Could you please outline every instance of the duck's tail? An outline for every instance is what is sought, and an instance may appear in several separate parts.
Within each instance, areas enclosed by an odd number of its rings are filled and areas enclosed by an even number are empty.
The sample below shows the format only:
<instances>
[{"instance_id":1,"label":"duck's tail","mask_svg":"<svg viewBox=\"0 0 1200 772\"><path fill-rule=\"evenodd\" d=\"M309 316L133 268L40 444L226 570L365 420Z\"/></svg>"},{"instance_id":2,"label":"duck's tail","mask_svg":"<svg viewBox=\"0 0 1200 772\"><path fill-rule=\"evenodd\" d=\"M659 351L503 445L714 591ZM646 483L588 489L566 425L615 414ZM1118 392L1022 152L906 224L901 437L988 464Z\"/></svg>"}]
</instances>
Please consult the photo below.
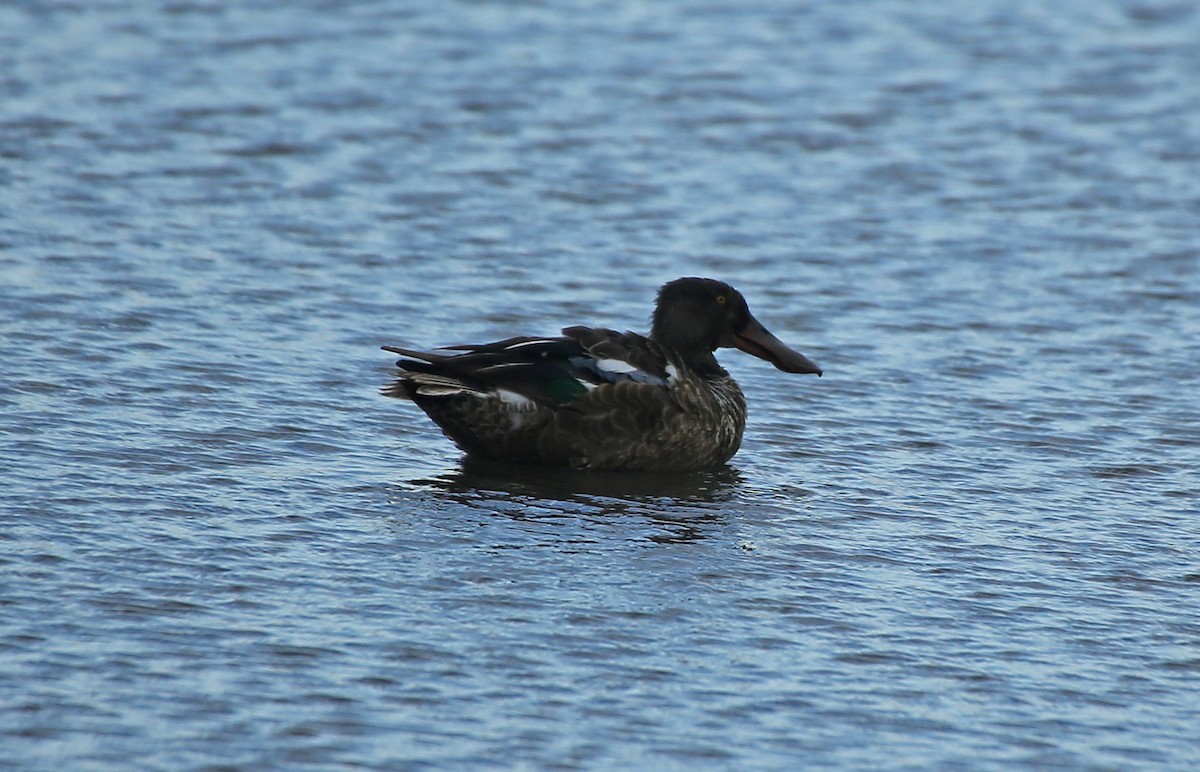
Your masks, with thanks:
<instances>
[{"instance_id":1,"label":"duck's tail","mask_svg":"<svg viewBox=\"0 0 1200 772\"><path fill-rule=\"evenodd\" d=\"M397 366L400 370L399 376L393 381L380 387L380 393L385 396L411 400L418 396L447 396L467 392L478 394L483 393L478 385L472 385L463 378L448 372L441 364L447 357L443 355L391 346L381 346L382 349L406 357L397 362Z\"/></svg>"}]
</instances>

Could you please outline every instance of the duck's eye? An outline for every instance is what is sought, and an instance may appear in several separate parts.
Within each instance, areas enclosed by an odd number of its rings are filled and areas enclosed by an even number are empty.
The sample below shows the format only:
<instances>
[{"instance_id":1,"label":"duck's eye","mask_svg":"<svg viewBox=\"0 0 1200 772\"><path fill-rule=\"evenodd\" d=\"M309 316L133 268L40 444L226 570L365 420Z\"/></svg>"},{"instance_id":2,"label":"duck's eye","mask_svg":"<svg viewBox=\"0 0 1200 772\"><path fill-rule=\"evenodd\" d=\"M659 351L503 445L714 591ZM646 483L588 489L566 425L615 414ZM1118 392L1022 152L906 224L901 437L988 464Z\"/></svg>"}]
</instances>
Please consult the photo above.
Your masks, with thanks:
<instances>
[{"instance_id":1,"label":"duck's eye","mask_svg":"<svg viewBox=\"0 0 1200 772\"><path fill-rule=\"evenodd\" d=\"M726 295L717 295L715 299L717 304L724 305L727 301Z\"/></svg>"}]
</instances>

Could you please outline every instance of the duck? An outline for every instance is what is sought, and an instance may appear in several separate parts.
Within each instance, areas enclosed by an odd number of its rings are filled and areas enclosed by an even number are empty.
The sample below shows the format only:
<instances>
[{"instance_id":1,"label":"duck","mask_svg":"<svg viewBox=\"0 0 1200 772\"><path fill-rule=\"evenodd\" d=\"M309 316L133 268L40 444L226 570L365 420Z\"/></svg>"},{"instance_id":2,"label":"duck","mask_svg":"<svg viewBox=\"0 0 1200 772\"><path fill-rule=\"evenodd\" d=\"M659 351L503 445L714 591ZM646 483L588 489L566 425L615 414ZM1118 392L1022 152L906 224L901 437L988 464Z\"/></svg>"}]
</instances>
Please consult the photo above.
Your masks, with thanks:
<instances>
[{"instance_id":1,"label":"duck","mask_svg":"<svg viewBox=\"0 0 1200 772\"><path fill-rule=\"evenodd\" d=\"M489 343L445 346L426 351L384 344L381 349L398 355L396 378L379 389L384 396L414 401L469 458L583 469L674 472L721 467L739 450L746 425L747 403L737 383L715 358L717 348L736 348L770 363L785 373L822 375L822 369L809 358L784 344L753 316L743 295L724 281L685 276L668 282L659 289L648 335L599 327L569 326L553 337L517 336Z\"/></svg>"}]
</instances>

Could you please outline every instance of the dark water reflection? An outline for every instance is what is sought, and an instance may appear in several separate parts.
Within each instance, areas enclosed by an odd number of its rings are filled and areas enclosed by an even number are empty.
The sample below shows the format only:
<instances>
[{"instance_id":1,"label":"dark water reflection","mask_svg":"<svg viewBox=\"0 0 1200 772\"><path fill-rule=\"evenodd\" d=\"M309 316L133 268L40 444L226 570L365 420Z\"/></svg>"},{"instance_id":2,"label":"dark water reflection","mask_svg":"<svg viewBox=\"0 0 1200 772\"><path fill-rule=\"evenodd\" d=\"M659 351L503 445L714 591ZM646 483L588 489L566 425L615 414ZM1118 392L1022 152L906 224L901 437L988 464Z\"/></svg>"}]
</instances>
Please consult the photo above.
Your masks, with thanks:
<instances>
[{"instance_id":1,"label":"dark water reflection","mask_svg":"<svg viewBox=\"0 0 1200 772\"><path fill-rule=\"evenodd\" d=\"M675 505L702 504L729 500L737 486L745 479L736 468L727 465L715 470L679 473L586 471L497 463L465 458L456 472L430 479L410 481L412 485L423 485L453 493L464 493L468 498L478 493L492 492L567 503L601 499L612 499L646 503L658 501Z\"/></svg>"},{"instance_id":2,"label":"dark water reflection","mask_svg":"<svg viewBox=\"0 0 1200 772\"><path fill-rule=\"evenodd\" d=\"M559 518L586 518L598 524L626 521L630 517L641 518L657 526L658 531L645 538L662 543L700 540L712 531L709 526L727 520L735 509L738 490L744 481L740 471L728 465L716 470L669 474L645 472L578 471L464 459L456 469L430 478L417 478L393 486L399 492L426 492L468 510L522 520L553 520Z\"/></svg>"}]
</instances>

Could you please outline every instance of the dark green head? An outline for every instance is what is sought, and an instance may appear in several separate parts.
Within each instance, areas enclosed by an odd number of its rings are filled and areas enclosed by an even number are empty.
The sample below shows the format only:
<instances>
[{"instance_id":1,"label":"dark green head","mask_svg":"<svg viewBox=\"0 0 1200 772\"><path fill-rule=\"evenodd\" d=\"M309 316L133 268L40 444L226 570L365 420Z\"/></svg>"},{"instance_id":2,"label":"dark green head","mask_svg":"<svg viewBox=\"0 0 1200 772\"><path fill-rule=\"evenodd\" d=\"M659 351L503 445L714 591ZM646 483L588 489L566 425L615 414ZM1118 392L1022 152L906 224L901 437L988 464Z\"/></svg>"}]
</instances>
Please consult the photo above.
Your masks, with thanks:
<instances>
[{"instance_id":1,"label":"dark green head","mask_svg":"<svg viewBox=\"0 0 1200 772\"><path fill-rule=\"evenodd\" d=\"M741 293L727 284L708 278L685 277L668 282L660 288L652 320L651 339L679 353L687 364L702 369L717 365L711 353L720 347L735 347L768 361L784 372L821 374L821 369L805 356L786 346L755 319Z\"/></svg>"}]
</instances>

